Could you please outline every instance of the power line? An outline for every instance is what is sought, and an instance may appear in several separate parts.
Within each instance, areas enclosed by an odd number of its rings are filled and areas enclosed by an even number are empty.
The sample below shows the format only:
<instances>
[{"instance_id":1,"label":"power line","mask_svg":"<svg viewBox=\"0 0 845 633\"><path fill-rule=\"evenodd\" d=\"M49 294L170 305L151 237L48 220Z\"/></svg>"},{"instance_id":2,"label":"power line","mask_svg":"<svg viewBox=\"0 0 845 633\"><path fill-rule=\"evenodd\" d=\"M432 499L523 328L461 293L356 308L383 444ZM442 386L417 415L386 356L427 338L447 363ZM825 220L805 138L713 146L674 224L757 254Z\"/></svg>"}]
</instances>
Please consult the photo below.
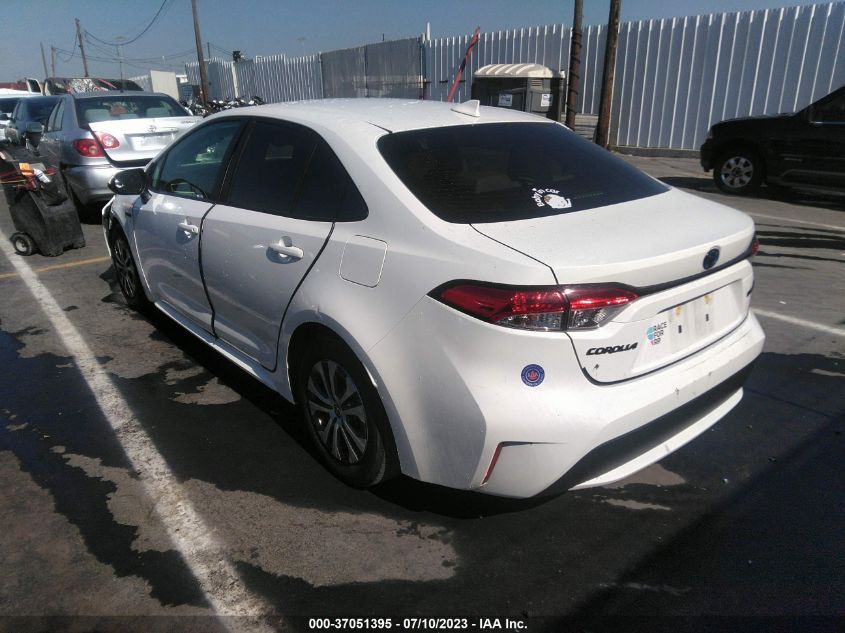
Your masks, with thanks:
<instances>
[{"instance_id":1,"label":"power line","mask_svg":"<svg viewBox=\"0 0 845 633\"><path fill-rule=\"evenodd\" d=\"M86 34L97 41L103 44L112 46L125 45L131 44L141 38L154 24L162 13L165 8L172 0L164 0L148 25L135 37L129 40L121 42L112 42L101 39L86 30Z\"/></svg>"}]
</instances>

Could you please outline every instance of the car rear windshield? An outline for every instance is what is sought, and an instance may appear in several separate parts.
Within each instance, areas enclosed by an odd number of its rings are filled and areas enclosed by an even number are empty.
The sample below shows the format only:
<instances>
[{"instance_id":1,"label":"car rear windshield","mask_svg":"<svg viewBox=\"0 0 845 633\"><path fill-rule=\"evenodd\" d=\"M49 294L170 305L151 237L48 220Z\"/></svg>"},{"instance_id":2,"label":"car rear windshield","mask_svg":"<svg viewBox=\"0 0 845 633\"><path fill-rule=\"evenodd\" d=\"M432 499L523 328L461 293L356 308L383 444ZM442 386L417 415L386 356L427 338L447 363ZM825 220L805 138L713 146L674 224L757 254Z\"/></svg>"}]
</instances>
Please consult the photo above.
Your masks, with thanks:
<instances>
[{"instance_id":1,"label":"car rear windshield","mask_svg":"<svg viewBox=\"0 0 845 633\"><path fill-rule=\"evenodd\" d=\"M76 105L79 121L83 124L100 122L100 121L187 116L185 110L179 106L177 102L170 97L129 95L123 93L116 95L103 94L103 96L91 97L76 100Z\"/></svg>"},{"instance_id":2,"label":"car rear windshield","mask_svg":"<svg viewBox=\"0 0 845 633\"><path fill-rule=\"evenodd\" d=\"M379 139L378 148L389 166L417 198L440 219L455 223L483 223L509 221L575 212L647 197L667 191L667 187L642 173L598 146L579 137L562 126L551 123L493 123L435 128L388 134Z\"/></svg>"}]
</instances>

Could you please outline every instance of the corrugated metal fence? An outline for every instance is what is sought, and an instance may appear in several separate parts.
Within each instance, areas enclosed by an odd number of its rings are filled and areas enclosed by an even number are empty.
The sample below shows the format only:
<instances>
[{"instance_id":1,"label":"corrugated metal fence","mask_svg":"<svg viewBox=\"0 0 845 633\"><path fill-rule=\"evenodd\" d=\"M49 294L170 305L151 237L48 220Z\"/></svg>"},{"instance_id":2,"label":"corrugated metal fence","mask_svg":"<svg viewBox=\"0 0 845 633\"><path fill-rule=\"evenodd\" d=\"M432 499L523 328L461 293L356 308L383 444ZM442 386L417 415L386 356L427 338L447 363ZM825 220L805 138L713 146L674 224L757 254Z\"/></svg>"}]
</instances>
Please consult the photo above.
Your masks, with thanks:
<instances>
[{"instance_id":1,"label":"corrugated metal fence","mask_svg":"<svg viewBox=\"0 0 845 633\"><path fill-rule=\"evenodd\" d=\"M711 124L728 118L799 110L845 83L845 44L842 39L845 26L845 2L785 8L626 23L621 25L611 121L611 136L616 145L655 148L697 149L702 143Z\"/></svg>"},{"instance_id":2,"label":"corrugated metal fence","mask_svg":"<svg viewBox=\"0 0 845 633\"><path fill-rule=\"evenodd\" d=\"M845 83L845 1L795 7L622 23L620 30L610 136L611 144L647 148L698 149L710 124L729 117L797 110ZM422 78L425 99L443 100L470 41L470 34L424 41L415 39L392 41L298 58L277 55L236 63L218 59L208 60L211 98L259 95L269 102L340 96L384 96L419 97ZM556 70L567 70L571 32L564 24L482 33L455 97L457 101L468 99L472 73L481 66L493 63L539 63ZM598 114L606 35L605 25L585 27L582 40L582 83L577 110L589 114ZM199 83L197 63L186 66L190 83Z\"/></svg>"}]
</instances>

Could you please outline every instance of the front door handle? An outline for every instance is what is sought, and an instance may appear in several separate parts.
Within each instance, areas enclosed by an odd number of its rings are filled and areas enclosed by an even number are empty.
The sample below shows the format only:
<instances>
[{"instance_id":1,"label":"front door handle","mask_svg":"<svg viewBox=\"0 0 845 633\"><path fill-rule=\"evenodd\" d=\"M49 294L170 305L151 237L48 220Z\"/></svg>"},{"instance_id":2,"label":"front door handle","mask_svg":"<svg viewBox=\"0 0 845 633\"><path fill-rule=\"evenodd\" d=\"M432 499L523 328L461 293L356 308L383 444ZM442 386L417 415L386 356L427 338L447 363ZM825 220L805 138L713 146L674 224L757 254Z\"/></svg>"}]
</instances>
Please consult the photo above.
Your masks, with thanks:
<instances>
[{"instance_id":1,"label":"front door handle","mask_svg":"<svg viewBox=\"0 0 845 633\"><path fill-rule=\"evenodd\" d=\"M186 220L177 224L178 227L187 233L194 235L197 235L199 232L199 227L190 223Z\"/></svg>"},{"instance_id":2,"label":"front door handle","mask_svg":"<svg viewBox=\"0 0 845 633\"><path fill-rule=\"evenodd\" d=\"M275 252L281 255L296 259L302 259L304 255L303 249L291 245L287 245L282 241L276 243L270 244L269 248Z\"/></svg>"}]
</instances>

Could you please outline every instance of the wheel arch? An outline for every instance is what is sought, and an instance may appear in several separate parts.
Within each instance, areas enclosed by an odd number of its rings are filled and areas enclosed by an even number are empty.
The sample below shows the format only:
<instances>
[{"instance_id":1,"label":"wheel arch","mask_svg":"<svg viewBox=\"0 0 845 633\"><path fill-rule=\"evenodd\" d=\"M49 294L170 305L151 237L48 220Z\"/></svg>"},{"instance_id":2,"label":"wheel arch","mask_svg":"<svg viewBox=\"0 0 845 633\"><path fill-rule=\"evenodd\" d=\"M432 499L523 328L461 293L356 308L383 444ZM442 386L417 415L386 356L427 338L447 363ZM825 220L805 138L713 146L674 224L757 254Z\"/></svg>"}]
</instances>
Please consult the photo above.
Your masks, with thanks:
<instances>
[{"instance_id":1,"label":"wheel arch","mask_svg":"<svg viewBox=\"0 0 845 633\"><path fill-rule=\"evenodd\" d=\"M390 433L388 437L383 438L389 453L399 463L395 464L401 472L409 472L405 469L415 462L410 445L389 394L384 385L378 378L378 374L367 354L356 342L349 332L338 323L334 322L330 324L313 321L306 321L297 325L290 337L283 353L284 365L279 365L285 369L284 386L291 395L290 401L295 402L295 387L297 362L307 347L309 341L317 337L328 338L336 341L347 347L363 367L379 397L387 419Z\"/></svg>"}]
</instances>

